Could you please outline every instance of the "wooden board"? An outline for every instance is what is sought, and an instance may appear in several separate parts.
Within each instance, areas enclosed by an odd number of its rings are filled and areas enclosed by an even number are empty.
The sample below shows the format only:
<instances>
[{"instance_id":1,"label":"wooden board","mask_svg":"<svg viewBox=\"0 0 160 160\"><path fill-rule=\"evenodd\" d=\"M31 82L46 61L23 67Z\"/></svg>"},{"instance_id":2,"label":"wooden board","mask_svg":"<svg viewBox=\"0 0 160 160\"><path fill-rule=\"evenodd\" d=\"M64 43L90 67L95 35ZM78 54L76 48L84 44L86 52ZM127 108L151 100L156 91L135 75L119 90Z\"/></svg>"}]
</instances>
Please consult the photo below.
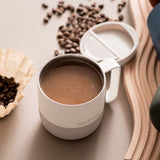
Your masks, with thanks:
<instances>
[{"instance_id":1,"label":"wooden board","mask_svg":"<svg viewBox=\"0 0 160 160\"><path fill-rule=\"evenodd\" d=\"M160 136L151 123L149 115L149 108L151 101L160 81L160 64L157 58L152 42L147 26L147 18L152 8L147 0L130 0L130 10L133 23L139 37L139 46L135 58L128 64L124 68L124 83L125 89L130 105L132 112L134 124L133 133L129 148L126 154L124 159L129 160L157 160L159 155L160 149L159 151L160 145Z\"/></svg>"}]
</instances>

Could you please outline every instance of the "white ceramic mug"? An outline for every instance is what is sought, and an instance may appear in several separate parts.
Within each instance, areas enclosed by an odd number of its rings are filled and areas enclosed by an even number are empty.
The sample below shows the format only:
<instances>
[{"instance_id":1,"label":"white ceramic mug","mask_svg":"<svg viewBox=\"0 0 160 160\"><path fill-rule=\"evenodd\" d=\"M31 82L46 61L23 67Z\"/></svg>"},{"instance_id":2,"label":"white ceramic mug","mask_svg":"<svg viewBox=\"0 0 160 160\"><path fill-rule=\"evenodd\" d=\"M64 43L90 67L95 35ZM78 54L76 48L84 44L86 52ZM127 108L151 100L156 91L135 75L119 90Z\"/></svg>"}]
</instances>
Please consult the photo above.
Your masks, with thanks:
<instances>
[{"instance_id":1,"label":"white ceramic mug","mask_svg":"<svg viewBox=\"0 0 160 160\"><path fill-rule=\"evenodd\" d=\"M57 56L47 63L42 69L39 76L38 85L38 90L39 110L41 119L43 124L46 129L54 135L60 138L64 139L73 140L82 138L87 136L93 132L99 125L103 116L104 104L113 101L117 97L119 85L120 73L120 67L118 63L114 59L110 58L98 63L85 56L72 54ZM41 87L40 82L41 78L43 74L50 65L53 65L59 62L64 62L67 61L76 61L84 63L88 63L98 70L98 71L102 77L103 81L103 86L100 92L96 97L91 100L81 104L71 105L62 104L51 99L44 93ZM109 88L106 91L106 78L105 73L109 72L111 70L111 75Z\"/></svg>"}]
</instances>

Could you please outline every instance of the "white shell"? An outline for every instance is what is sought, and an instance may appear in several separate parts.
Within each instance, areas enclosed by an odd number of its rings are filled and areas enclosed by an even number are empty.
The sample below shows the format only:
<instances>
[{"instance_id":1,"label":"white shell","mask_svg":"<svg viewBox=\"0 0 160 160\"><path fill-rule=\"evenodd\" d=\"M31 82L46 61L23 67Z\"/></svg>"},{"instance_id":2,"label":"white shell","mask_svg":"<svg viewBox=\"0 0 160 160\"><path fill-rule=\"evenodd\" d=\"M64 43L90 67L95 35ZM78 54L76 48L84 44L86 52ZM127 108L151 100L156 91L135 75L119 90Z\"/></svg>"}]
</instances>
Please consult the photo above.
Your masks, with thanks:
<instances>
[{"instance_id":1,"label":"white shell","mask_svg":"<svg viewBox=\"0 0 160 160\"><path fill-rule=\"evenodd\" d=\"M10 102L6 108L4 106L0 105L0 118L1 118L7 115L16 107L19 102L24 96L23 92L22 91L34 73L35 71L32 66L33 66L33 62L27 58L25 54L23 53L16 52L10 49L6 50L2 49L0 49L0 75L8 77L14 77L16 83L20 83L20 85L18 88L17 94L14 101L11 104Z\"/></svg>"}]
</instances>

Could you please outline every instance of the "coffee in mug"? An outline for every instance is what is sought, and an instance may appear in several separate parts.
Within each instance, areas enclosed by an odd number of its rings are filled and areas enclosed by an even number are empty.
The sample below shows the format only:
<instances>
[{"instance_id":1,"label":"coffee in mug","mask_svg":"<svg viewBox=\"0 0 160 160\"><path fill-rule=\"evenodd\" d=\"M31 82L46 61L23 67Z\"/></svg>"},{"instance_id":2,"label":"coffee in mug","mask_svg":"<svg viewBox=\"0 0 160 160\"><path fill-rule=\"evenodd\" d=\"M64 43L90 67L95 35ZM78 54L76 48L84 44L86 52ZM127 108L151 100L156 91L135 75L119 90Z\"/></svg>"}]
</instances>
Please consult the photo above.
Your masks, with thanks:
<instances>
[{"instance_id":1,"label":"coffee in mug","mask_svg":"<svg viewBox=\"0 0 160 160\"><path fill-rule=\"evenodd\" d=\"M78 62L73 62L67 61L69 62L62 62L55 65L51 65L44 73L41 78L40 84L42 89L47 96L53 100L60 103L65 104L72 105L84 103L91 100L92 99L98 95L101 90L103 85L102 78L102 77L97 69L90 65L86 63Z\"/></svg>"}]
</instances>

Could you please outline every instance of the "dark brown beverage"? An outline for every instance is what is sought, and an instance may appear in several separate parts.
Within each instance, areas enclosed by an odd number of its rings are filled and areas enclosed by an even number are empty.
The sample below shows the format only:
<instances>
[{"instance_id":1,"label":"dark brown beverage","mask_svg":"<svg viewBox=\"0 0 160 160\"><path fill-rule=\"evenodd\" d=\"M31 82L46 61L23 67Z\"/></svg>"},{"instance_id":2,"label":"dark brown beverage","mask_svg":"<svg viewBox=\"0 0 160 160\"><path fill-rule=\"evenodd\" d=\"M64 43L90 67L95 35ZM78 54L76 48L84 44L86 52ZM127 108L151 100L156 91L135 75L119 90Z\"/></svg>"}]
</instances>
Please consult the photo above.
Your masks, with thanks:
<instances>
[{"instance_id":1,"label":"dark brown beverage","mask_svg":"<svg viewBox=\"0 0 160 160\"><path fill-rule=\"evenodd\" d=\"M88 64L78 63L74 63L70 62L68 63L59 65L55 67L54 65L49 67L45 72L41 78L40 84L42 89L47 96L53 100L63 104L70 104L68 105L80 104L88 101L92 99L98 95L102 88L103 84L102 79L100 74L95 68Z\"/></svg>"}]
</instances>

